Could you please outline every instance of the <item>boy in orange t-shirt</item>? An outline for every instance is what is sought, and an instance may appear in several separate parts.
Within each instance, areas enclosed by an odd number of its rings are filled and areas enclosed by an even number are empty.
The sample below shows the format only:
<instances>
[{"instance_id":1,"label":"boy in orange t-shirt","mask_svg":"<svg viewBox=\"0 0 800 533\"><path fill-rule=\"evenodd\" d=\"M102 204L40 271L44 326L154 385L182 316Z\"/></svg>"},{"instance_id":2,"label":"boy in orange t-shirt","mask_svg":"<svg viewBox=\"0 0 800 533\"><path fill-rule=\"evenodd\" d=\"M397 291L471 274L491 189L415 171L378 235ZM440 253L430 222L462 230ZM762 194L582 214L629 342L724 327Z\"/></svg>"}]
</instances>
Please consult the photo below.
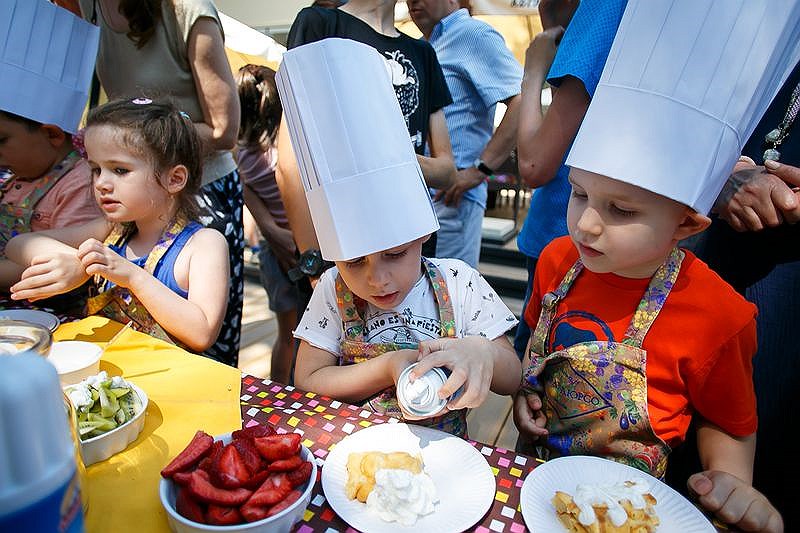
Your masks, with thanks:
<instances>
[{"instance_id":1,"label":"boy in orange t-shirt","mask_svg":"<svg viewBox=\"0 0 800 533\"><path fill-rule=\"evenodd\" d=\"M751 361L756 349L755 309L699 260L676 245L706 228L711 221L705 216L729 174L752 127L780 85L780 74L767 68L743 75L730 65L779 64L785 49L779 37L796 27L798 15L757 12L754 7L733 6L722 0L710 1L722 21L714 33L686 23L696 14L687 2L668 9L643 9L644 0L629 1L599 84L569 156L571 192L567 215L568 236L555 240L541 252L525 317L533 331L525 360L522 383L514 403L514 418L523 440L539 445L546 455L598 455L664 477L670 450L684 440L691 417L696 414L697 446L704 471L691 476L687 483L701 505L724 521L746 531L783 531L780 513L751 485L757 420ZM736 27L737 15L775 29L774 35L745 50L737 42L754 42L753 28ZM711 85L721 93L710 99L700 98Z\"/></svg>"}]
</instances>

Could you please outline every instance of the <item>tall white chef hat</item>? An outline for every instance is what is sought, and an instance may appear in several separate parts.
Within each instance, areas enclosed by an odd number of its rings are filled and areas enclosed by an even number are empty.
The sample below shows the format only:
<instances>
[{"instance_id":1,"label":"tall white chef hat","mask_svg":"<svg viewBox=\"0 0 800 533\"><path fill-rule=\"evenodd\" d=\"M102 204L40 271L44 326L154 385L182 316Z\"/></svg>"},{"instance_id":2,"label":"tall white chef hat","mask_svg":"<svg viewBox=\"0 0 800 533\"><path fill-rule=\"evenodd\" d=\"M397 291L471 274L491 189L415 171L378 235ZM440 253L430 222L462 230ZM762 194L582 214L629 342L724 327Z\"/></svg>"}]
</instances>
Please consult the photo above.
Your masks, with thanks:
<instances>
[{"instance_id":1,"label":"tall white chef hat","mask_svg":"<svg viewBox=\"0 0 800 533\"><path fill-rule=\"evenodd\" d=\"M0 92L0 109L45 124L53 124L70 133L76 132L88 97L99 41L99 28L81 19L70 12L45 0L0 0Z\"/></svg>"},{"instance_id":2,"label":"tall white chef hat","mask_svg":"<svg viewBox=\"0 0 800 533\"><path fill-rule=\"evenodd\" d=\"M701 213L707 213L724 184L746 141L800 56L800 2L791 0L629 0L600 81L567 160L568 165L628 182L686 204Z\"/></svg>"},{"instance_id":3,"label":"tall white chef hat","mask_svg":"<svg viewBox=\"0 0 800 533\"><path fill-rule=\"evenodd\" d=\"M295 48L284 54L276 79L291 139L323 257L328 260L348 260L398 246L436 231L439 226L408 132L400 107L383 60L373 48L351 40L341 39L326 39Z\"/></svg>"}]
</instances>

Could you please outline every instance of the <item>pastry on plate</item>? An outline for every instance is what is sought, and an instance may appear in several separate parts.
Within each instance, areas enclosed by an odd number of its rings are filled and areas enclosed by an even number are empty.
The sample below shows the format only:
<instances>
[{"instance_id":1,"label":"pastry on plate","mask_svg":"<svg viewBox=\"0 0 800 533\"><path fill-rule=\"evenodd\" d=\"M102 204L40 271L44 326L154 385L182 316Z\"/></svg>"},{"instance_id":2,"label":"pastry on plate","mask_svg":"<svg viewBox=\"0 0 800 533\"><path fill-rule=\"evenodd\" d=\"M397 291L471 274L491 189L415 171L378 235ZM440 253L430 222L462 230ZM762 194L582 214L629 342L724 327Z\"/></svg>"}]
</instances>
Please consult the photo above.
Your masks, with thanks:
<instances>
[{"instance_id":1,"label":"pastry on plate","mask_svg":"<svg viewBox=\"0 0 800 533\"><path fill-rule=\"evenodd\" d=\"M397 469L406 470L414 474L419 474L422 470L423 464L420 456L414 456L406 452L391 452L387 453L375 451L354 452L349 455L346 466L348 477L345 487L345 493L349 499L357 499L364 504L375 483L375 473L380 469Z\"/></svg>"},{"instance_id":2,"label":"pastry on plate","mask_svg":"<svg viewBox=\"0 0 800 533\"><path fill-rule=\"evenodd\" d=\"M642 480L603 485L597 484L577 486L574 496L558 490L551 501L561 522L571 533L653 533L660 522L655 510L656 499L649 491L649 485Z\"/></svg>"}]
</instances>

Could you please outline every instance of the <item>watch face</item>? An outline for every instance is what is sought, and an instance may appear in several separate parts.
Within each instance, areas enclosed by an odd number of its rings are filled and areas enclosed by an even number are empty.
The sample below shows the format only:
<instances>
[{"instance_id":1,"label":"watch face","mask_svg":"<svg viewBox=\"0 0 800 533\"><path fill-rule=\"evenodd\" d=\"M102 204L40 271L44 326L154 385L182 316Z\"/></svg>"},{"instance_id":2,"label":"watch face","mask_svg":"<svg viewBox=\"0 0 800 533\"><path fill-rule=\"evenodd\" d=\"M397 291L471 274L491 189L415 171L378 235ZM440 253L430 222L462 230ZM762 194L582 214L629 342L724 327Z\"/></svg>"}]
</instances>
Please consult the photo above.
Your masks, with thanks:
<instances>
[{"instance_id":1,"label":"watch face","mask_svg":"<svg viewBox=\"0 0 800 533\"><path fill-rule=\"evenodd\" d=\"M307 275L314 275L319 274L319 270L322 264L322 259L320 253L316 251L302 253L300 259L300 270Z\"/></svg>"}]
</instances>

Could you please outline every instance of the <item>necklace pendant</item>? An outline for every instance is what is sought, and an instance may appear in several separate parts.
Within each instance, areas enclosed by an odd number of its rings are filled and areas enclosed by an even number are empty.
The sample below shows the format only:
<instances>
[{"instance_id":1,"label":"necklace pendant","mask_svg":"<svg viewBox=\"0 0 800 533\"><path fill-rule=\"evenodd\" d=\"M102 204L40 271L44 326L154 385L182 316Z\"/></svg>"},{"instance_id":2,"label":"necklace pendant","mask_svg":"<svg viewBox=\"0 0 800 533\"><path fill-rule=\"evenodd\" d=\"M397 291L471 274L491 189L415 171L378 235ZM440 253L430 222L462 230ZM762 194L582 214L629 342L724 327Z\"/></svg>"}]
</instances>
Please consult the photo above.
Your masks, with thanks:
<instances>
[{"instance_id":1,"label":"necklace pendant","mask_svg":"<svg viewBox=\"0 0 800 533\"><path fill-rule=\"evenodd\" d=\"M779 151L773 148L770 148L765 151L763 155L763 159L766 161L767 160L778 161L781 155Z\"/></svg>"},{"instance_id":2,"label":"necklace pendant","mask_svg":"<svg viewBox=\"0 0 800 533\"><path fill-rule=\"evenodd\" d=\"M781 134L781 133L780 129L776 128L767 133L764 139L768 142L774 143L775 142L780 138Z\"/></svg>"}]
</instances>

